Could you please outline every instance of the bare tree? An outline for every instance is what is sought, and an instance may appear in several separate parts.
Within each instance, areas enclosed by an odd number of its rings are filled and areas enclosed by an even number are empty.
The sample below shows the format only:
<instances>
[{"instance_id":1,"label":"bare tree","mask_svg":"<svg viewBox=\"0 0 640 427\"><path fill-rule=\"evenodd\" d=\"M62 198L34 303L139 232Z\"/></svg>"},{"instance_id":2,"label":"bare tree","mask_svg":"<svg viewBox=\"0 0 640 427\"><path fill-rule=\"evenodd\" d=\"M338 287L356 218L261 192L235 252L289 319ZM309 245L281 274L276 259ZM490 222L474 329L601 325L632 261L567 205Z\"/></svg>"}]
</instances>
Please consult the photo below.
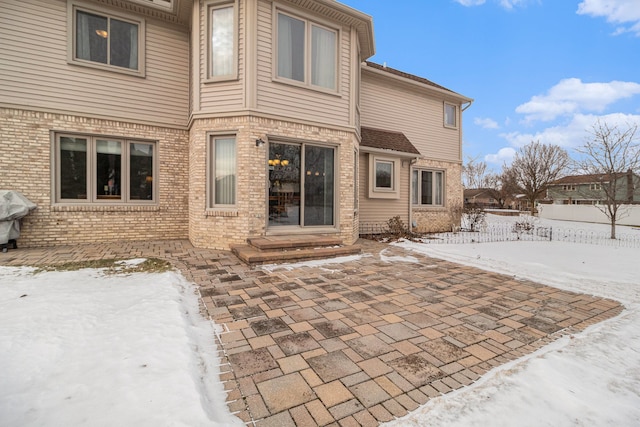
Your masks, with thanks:
<instances>
[{"instance_id":1,"label":"bare tree","mask_svg":"<svg viewBox=\"0 0 640 427\"><path fill-rule=\"evenodd\" d=\"M577 169L584 174L593 175L604 196L603 205L596 205L607 217L610 221L611 229L611 239L615 239L616 222L627 212L621 207L632 202L635 182L634 171L640 170L640 146L636 137L638 125L626 123L626 129L598 120L593 126L589 136L582 147L575 150L583 156L576 162Z\"/></svg>"},{"instance_id":2,"label":"bare tree","mask_svg":"<svg viewBox=\"0 0 640 427\"><path fill-rule=\"evenodd\" d=\"M500 174L491 174L488 179L491 196L495 199L501 208L505 208L508 201L513 198L518 194L522 193L522 189L518 185L515 173L512 168L508 167L505 164Z\"/></svg>"},{"instance_id":3,"label":"bare tree","mask_svg":"<svg viewBox=\"0 0 640 427\"><path fill-rule=\"evenodd\" d=\"M519 186L523 189L523 193L530 203L532 216L535 212L535 202L546 190L547 186L561 176L569 165L570 161L568 153L563 149L556 145L549 145L543 144L538 141L533 141L522 148L516 153L511 166L512 171Z\"/></svg>"},{"instance_id":4,"label":"bare tree","mask_svg":"<svg viewBox=\"0 0 640 427\"><path fill-rule=\"evenodd\" d=\"M464 188L470 189L485 188L489 185L487 179L488 175L486 162L480 161L476 158L467 157L467 161L462 168L463 184Z\"/></svg>"}]
</instances>

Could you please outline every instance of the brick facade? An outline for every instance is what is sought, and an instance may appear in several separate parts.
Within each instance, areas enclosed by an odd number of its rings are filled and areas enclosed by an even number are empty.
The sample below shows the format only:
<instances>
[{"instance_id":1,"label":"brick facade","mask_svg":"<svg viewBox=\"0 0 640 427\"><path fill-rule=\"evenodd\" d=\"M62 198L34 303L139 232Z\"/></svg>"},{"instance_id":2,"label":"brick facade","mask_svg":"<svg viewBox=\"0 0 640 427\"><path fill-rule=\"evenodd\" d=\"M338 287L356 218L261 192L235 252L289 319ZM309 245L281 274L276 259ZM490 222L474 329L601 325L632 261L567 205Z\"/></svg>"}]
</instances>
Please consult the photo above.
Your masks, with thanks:
<instances>
[{"instance_id":1,"label":"brick facade","mask_svg":"<svg viewBox=\"0 0 640 427\"><path fill-rule=\"evenodd\" d=\"M413 167L438 170L445 170L445 202L443 207L412 207L412 221L418 225L412 231L425 233L451 231L460 226L460 219L463 197L463 190L461 176L461 172L462 168L460 163L449 162L420 159Z\"/></svg>"},{"instance_id":2,"label":"brick facade","mask_svg":"<svg viewBox=\"0 0 640 427\"><path fill-rule=\"evenodd\" d=\"M24 218L19 246L46 246L60 244L122 240L180 239L188 236L187 220L188 166L187 150L189 133L185 130L70 115L12 109L0 109L0 139L2 146L0 160L0 188L20 191L29 199L38 205L38 209ZM157 141L158 169L153 181L159 184L157 205L134 205L54 204L52 181L52 136L54 132L78 133Z\"/></svg>"},{"instance_id":3,"label":"brick facade","mask_svg":"<svg viewBox=\"0 0 640 427\"><path fill-rule=\"evenodd\" d=\"M336 230L300 228L299 232L307 234L316 232L337 235L347 244L352 244L358 237L353 211L354 195L353 190L354 174L353 155L356 138L354 133L288 121L251 116L236 116L238 117L197 119L191 125L189 143L190 184L189 207L189 237L194 245L208 248L227 249L231 243L244 243L247 238L278 232L277 228L267 229L267 175L268 145L256 146L256 139L277 141L280 137L288 142L315 142L336 147L338 158L336 168L336 222L339 226ZM236 135L237 173L237 203L235 208L207 209L207 147L212 135Z\"/></svg>"}]
</instances>

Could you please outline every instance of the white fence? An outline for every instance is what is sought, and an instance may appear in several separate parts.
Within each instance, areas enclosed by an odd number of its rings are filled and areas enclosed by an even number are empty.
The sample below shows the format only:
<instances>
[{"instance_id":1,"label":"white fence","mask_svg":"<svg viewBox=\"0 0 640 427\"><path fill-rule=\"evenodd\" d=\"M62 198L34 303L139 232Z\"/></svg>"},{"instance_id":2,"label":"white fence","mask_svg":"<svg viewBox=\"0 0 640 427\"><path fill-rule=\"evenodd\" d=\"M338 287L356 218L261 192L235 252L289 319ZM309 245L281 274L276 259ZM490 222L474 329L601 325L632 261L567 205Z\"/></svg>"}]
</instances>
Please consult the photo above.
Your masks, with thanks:
<instances>
[{"instance_id":1,"label":"white fence","mask_svg":"<svg viewBox=\"0 0 640 427\"><path fill-rule=\"evenodd\" d=\"M542 204L538 206L539 217L549 219L609 224L611 222L607 217L598 207L591 205L578 205ZM622 225L640 226L640 205L623 205L619 208L617 224Z\"/></svg>"}]
</instances>

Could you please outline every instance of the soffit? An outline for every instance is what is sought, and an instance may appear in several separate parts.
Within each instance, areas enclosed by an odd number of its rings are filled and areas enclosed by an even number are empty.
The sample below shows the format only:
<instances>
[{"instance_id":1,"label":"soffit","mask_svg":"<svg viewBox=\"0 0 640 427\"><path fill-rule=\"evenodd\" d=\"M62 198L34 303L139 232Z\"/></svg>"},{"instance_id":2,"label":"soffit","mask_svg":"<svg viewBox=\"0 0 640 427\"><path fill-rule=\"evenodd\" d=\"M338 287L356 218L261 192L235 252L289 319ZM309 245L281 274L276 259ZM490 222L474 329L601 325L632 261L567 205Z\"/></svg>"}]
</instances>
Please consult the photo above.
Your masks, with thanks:
<instances>
[{"instance_id":1,"label":"soffit","mask_svg":"<svg viewBox=\"0 0 640 427\"><path fill-rule=\"evenodd\" d=\"M373 20L371 16L345 5L334 0L284 0L281 2L295 5L306 10L330 19L331 21L355 28L357 32L361 51L362 60L366 59L374 55L375 51L375 46L373 30Z\"/></svg>"},{"instance_id":2,"label":"soffit","mask_svg":"<svg viewBox=\"0 0 640 427\"><path fill-rule=\"evenodd\" d=\"M93 0L94 2L108 5L146 16L173 23L189 27L191 18L191 10L194 0Z\"/></svg>"}]
</instances>

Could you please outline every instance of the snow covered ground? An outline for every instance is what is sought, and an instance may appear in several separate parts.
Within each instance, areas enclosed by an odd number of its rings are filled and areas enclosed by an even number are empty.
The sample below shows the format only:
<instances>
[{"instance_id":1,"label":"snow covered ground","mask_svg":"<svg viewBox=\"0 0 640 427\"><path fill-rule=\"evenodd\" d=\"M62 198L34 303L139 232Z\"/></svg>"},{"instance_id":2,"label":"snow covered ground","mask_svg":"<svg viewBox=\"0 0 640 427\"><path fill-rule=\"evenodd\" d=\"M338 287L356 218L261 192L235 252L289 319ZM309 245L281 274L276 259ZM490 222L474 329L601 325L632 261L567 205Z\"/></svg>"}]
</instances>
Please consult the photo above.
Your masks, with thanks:
<instances>
[{"instance_id":1,"label":"snow covered ground","mask_svg":"<svg viewBox=\"0 0 640 427\"><path fill-rule=\"evenodd\" d=\"M193 286L177 273L117 275L106 275L99 270L34 273L32 269L0 267L0 426L224 426L241 425L240 421L228 412L222 387L218 382L218 360L212 338L215 326L200 317ZM565 337L531 355L495 369L473 385L438 398L389 426L640 426L640 308L639 249L554 242L517 242L449 245L439 245L402 242L401 246L433 256L506 274L526 278L560 288L613 298L623 302L627 308L620 316L597 325L573 337ZM411 255L385 258L389 263L416 262ZM572 224L581 229L608 230L606 225ZM618 233L640 233L640 229L619 228ZM491 222L515 219L490 217ZM557 226L567 228L573 223L561 222Z\"/></svg>"},{"instance_id":2,"label":"snow covered ground","mask_svg":"<svg viewBox=\"0 0 640 427\"><path fill-rule=\"evenodd\" d=\"M400 246L443 259L532 280L559 288L612 298L625 303L626 310L618 317L593 326L575 336L563 338L529 356L495 369L473 385L432 400L406 417L388 424L388 426L620 426L640 426L640 286L639 249L556 242L514 242L453 245L430 245L402 242ZM604 225L542 220L542 224L607 232L608 226ZM616 233L640 233L637 229L619 226ZM489 216L489 221L502 221L506 219Z\"/></svg>"},{"instance_id":3,"label":"snow covered ground","mask_svg":"<svg viewBox=\"0 0 640 427\"><path fill-rule=\"evenodd\" d=\"M48 272L33 274L33 269L0 267L0 425L9 427L40 426L222 426L243 425L228 412L222 385L218 383L219 373L217 354L213 339L214 326L199 315L197 298L193 286L176 273L119 275L106 275L94 268L70 272Z\"/></svg>"}]
</instances>

